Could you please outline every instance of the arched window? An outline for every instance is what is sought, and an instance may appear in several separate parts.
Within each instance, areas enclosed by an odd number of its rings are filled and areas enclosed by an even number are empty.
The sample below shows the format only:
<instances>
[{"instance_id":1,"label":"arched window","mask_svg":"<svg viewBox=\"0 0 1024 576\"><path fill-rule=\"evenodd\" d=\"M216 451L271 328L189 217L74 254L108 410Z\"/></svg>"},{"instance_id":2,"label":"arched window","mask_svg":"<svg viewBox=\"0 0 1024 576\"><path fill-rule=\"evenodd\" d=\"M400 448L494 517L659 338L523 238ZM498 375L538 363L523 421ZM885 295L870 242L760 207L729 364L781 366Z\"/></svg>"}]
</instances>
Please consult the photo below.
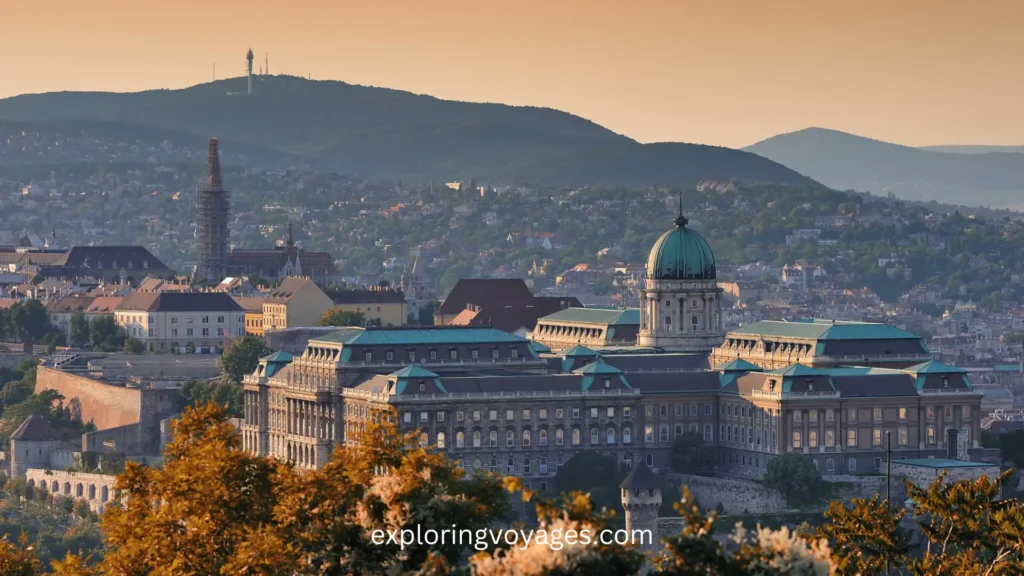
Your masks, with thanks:
<instances>
[{"instance_id":1,"label":"arched window","mask_svg":"<svg viewBox=\"0 0 1024 576\"><path fill-rule=\"evenodd\" d=\"M444 432L438 432L437 437L437 446L440 450L445 448L445 436Z\"/></svg>"},{"instance_id":2,"label":"arched window","mask_svg":"<svg viewBox=\"0 0 1024 576\"><path fill-rule=\"evenodd\" d=\"M489 434L489 444L492 448L497 446L498 438L497 431L496 431L491 430Z\"/></svg>"},{"instance_id":3,"label":"arched window","mask_svg":"<svg viewBox=\"0 0 1024 576\"><path fill-rule=\"evenodd\" d=\"M562 429L557 429L555 433L555 439L556 445L560 446L564 444L564 433Z\"/></svg>"},{"instance_id":4,"label":"arched window","mask_svg":"<svg viewBox=\"0 0 1024 576\"><path fill-rule=\"evenodd\" d=\"M599 440L599 433L597 428L592 428L591 431L590 435L591 437L590 441L592 445L594 445L598 444Z\"/></svg>"},{"instance_id":5,"label":"arched window","mask_svg":"<svg viewBox=\"0 0 1024 576\"><path fill-rule=\"evenodd\" d=\"M543 456L539 458L539 474L548 474L547 463L547 458Z\"/></svg>"},{"instance_id":6,"label":"arched window","mask_svg":"<svg viewBox=\"0 0 1024 576\"><path fill-rule=\"evenodd\" d=\"M581 440L580 435L581 437L579 428L574 428L572 432L572 445L577 446L579 445Z\"/></svg>"},{"instance_id":7,"label":"arched window","mask_svg":"<svg viewBox=\"0 0 1024 576\"><path fill-rule=\"evenodd\" d=\"M489 468L492 472L496 472L497 471L498 463L496 457L492 457L490 460L489 464Z\"/></svg>"},{"instance_id":8,"label":"arched window","mask_svg":"<svg viewBox=\"0 0 1024 576\"><path fill-rule=\"evenodd\" d=\"M522 439L522 446L527 447L531 445L531 434L530 430L523 430Z\"/></svg>"},{"instance_id":9,"label":"arched window","mask_svg":"<svg viewBox=\"0 0 1024 576\"><path fill-rule=\"evenodd\" d=\"M624 456L623 461L625 465L625 466L628 470L632 470L632 455L628 453Z\"/></svg>"},{"instance_id":10,"label":"arched window","mask_svg":"<svg viewBox=\"0 0 1024 576\"><path fill-rule=\"evenodd\" d=\"M816 430L810 430L808 434L808 446L811 448L818 448L818 439Z\"/></svg>"},{"instance_id":11,"label":"arched window","mask_svg":"<svg viewBox=\"0 0 1024 576\"><path fill-rule=\"evenodd\" d=\"M464 448L464 433L460 430L456 435L456 448ZM479 434L478 431L475 435L475 447L479 447Z\"/></svg>"},{"instance_id":12,"label":"arched window","mask_svg":"<svg viewBox=\"0 0 1024 576\"><path fill-rule=\"evenodd\" d=\"M690 321L691 325L691 329L694 331L698 331L700 324L699 317L696 315L692 315Z\"/></svg>"},{"instance_id":13,"label":"arched window","mask_svg":"<svg viewBox=\"0 0 1024 576\"><path fill-rule=\"evenodd\" d=\"M793 431L792 438L792 448L801 448L802 442L801 431Z\"/></svg>"},{"instance_id":14,"label":"arched window","mask_svg":"<svg viewBox=\"0 0 1024 576\"><path fill-rule=\"evenodd\" d=\"M506 444L509 448L515 445L514 443L515 435L513 431L509 429L506 433Z\"/></svg>"},{"instance_id":15,"label":"arched window","mask_svg":"<svg viewBox=\"0 0 1024 576\"><path fill-rule=\"evenodd\" d=\"M646 456L646 463L648 467L654 467L654 459L653 454L649 453Z\"/></svg>"},{"instance_id":16,"label":"arched window","mask_svg":"<svg viewBox=\"0 0 1024 576\"><path fill-rule=\"evenodd\" d=\"M631 444L631 427L624 427L622 433L622 440L623 444Z\"/></svg>"},{"instance_id":17,"label":"arched window","mask_svg":"<svg viewBox=\"0 0 1024 576\"><path fill-rule=\"evenodd\" d=\"M610 427L606 429L606 440L607 444L612 445L610 444L615 444L615 432L614 428Z\"/></svg>"},{"instance_id":18,"label":"arched window","mask_svg":"<svg viewBox=\"0 0 1024 576\"><path fill-rule=\"evenodd\" d=\"M540 430L539 431L539 445L542 446L546 446L547 444L547 430L542 429Z\"/></svg>"},{"instance_id":19,"label":"arched window","mask_svg":"<svg viewBox=\"0 0 1024 576\"><path fill-rule=\"evenodd\" d=\"M420 444L421 447L425 447L427 446L429 442L429 438L427 434L425 433L421 433L419 438Z\"/></svg>"},{"instance_id":20,"label":"arched window","mask_svg":"<svg viewBox=\"0 0 1024 576\"><path fill-rule=\"evenodd\" d=\"M523 466L523 473L526 474L530 474L531 472L531 460L528 456L524 459Z\"/></svg>"},{"instance_id":21,"label":"arched window","mask_svg":"<svg viewBox=\"0 0 1024 576\"><path fill-rule=\"evenodd\" d=\"M510 474L514 474L515 472L515 462L514 458L510 457L507 461L507 473Z\"/></svg>"},{"instance_id":22,"label":"arched window","mask_svg":"<svg viewBox=\"0 0 1024 576\"><path fill-rule=\"evenodd\" d=\"M473 462L473 466L474 470L480 470L482 463L480 458L475 458Z\"/></svg>"},{"instance_id":23,"label":"arched window","mask_svg":"<svg viewBox=\"0 0 1024 576\"><path fill-rule=\"evenodd\" d=\"M671 329L671 318L670 316L666 316L664 322L665 325L667 329Z\"/></svg>"}]
</instances>

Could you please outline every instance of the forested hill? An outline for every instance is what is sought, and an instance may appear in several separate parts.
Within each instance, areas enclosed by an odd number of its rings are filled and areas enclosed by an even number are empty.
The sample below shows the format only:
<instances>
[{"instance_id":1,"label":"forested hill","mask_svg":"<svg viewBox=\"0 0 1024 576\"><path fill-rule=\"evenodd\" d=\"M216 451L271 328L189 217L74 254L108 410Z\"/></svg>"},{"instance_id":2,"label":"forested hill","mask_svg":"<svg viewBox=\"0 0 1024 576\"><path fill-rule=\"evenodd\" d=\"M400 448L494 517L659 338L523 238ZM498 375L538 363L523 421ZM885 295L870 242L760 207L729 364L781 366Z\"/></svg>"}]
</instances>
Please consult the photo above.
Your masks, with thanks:
<instances>
[{"instance_id":1,"label":"forested hill","mask_svg":"<svg viewBox=\"0 0 1024 576\"><path fill-rule=\"evenodd\" d=\"M335 81L314 81L288 76L256 77L254 95L247 95L245 78L226 79L179 90L157 90L134 93L69 92L23 95L0 100L0 121L47 121L57 129L63 121L102 121L169 130L203 137L218 136L229 142L330 162L332 169L365 177L400 177L448 179L476 178L487 181L549 185L648 185L653 182L688 186L705 179L735 179L752 183L815 184L812 180L770 160L743 151L681 143L642 144L582 118L553 109L448 101L391 89L357 86Z\"/></svg>"},{"instance_id":2,"label":"forested hill","mask_svg":"<svg viewBox=\"0 0 1024 576\"><path fill-rule=\"evenodd\" d=\"M880 141L838 131L819 128L809 128L795 132L778 135L744 148L749 151L781 163L836 189L864 191L882 195L891 192L904 199L1020 209L1024 207L1024 154L1016 153L1011 146L994 152L990 147L977 147L978 153L952 153L964 151L965 147L955 147L951 150L920 149Z\"/></svg>"}]
</instances>

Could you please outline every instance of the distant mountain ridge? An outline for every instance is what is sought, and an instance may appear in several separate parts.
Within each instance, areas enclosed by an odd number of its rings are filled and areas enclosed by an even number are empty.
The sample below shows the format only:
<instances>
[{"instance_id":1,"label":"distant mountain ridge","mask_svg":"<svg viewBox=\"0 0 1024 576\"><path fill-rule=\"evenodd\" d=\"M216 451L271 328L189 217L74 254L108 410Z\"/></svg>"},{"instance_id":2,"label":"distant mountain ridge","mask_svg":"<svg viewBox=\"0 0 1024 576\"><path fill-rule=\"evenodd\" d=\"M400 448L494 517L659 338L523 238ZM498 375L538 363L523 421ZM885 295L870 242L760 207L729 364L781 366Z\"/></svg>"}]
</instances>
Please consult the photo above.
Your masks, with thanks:
<instances>
[{"instance_id":1,"label":"distant mountain ridge","mask_svg":"<svg viewBox=\"0 0 1024 576\"><path fill-rule=\"evenodd\" d=\"M918 149L938 152L942 152L962 154L980 154L992 152L1011 153L1020 153L1024 154L1024 146L1004 146L982 145L936 145L934 146L924 146L918 147Z\"/></svg>"},{"instance_id":2,"label":"distant mountain ridge","mask_svg":"<svg viewBox=\"0 0 1024 576\"><path fill-rule=\"evenodd\" d=\"M912 200L933 200L958 204L1019 208L1024 207L1024 153L984 151L976 153L957 153L908 147L823 128L809 128L795 132L774 136L743 149L783 164L828 186L842 190L849 189L884 194L890 191L900 197Z\"/></svg>"},{"instance_id":3,"label":"distant mountain ridge","mask_svg":"<svg viewBox=\"0 0 1024 576\"><path fill-rule=\"evenodd\" d=\"M61 122L91 120L163 129L196 136L217 136L231 142L329 163L334 170L369 177L451 178L548 185L648 185L653 183L691 185L706 179L734 179L754 183L819 185L809 178L755 154L724 148L679 143L641 144L580 117L552 109L449 101L402 91L283 76L257 76L253 96L244 95L245 78L226 79L179 90L158 90L130 93L65 92L17 96L0 100L0 120Z\"/></svg>"}]
</instances>

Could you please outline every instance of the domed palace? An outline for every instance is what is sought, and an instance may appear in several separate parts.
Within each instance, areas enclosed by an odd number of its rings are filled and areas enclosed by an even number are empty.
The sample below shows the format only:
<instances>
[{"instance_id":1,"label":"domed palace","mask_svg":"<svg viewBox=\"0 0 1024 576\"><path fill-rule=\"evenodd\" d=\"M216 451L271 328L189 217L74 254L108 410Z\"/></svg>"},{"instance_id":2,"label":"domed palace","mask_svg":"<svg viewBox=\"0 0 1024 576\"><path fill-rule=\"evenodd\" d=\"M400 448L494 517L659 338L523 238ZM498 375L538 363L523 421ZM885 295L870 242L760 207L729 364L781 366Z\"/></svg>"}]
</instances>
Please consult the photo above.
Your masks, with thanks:
<instances>
[{"instance_id":1,"label":"domed palace","mask_svg":"<svg viewBox=\"0 0 1024 576\"><path fill-rule=\"evenodd\" d=\"M675 227L662 235L653 246L647 262L644 286L640 289L641 322L638 339L638 346L656 347L673 352L708 353L724 341L721 317L721 289L717 286L715 261L711 248L703 236L687 227L688 221L681 212L674 220Z\"/></svg>"}]
</instances>

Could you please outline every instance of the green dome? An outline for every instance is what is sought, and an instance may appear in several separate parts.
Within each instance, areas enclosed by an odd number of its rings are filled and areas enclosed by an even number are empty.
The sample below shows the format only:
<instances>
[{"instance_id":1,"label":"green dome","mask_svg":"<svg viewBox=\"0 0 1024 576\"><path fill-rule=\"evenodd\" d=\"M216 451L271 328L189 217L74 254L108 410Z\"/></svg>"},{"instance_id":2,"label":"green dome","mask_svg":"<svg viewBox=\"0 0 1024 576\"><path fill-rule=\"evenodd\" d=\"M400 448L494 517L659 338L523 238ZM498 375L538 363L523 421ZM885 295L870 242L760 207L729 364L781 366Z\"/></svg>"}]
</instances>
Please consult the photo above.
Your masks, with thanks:
<instances>
[{"instance_id":1,"label":"green dome","mask_svg":"<svg viewBox=\"0 0 1024 576\"><path fill-rule=\"evenodd\" d=\"M646 269L646 278L661 280L716 280L716 270L714 257L711 249L706 240L698 233L686 227L688 221L680 214L674 221L676 227L662 235L656 242L651 250Z\"/></svg>"}]
</instances>

